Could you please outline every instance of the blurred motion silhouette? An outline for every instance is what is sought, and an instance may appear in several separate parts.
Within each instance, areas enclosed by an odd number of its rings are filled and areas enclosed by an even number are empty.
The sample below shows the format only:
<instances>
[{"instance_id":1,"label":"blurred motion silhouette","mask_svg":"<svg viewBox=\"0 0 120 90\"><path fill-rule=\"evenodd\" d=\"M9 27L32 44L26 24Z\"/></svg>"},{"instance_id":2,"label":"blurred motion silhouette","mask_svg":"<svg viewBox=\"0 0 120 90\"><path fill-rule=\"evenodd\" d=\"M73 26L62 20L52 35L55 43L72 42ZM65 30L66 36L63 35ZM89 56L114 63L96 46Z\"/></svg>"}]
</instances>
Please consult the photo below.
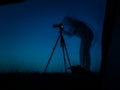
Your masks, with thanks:
<instances>
[{"instance_id":1,"label":"blurred motion silhouette","mask_svg":"<svg viewBox=\"0 0 120 90\"><path fill-rule=\"evenodd\" d=\"M67 27L67 29L63 31L64 34L71 37L74 36L76 36L80 38L81 39L80 46L79 54L80 58L80 63L81 67L87 70L90 70L91 59L90 56L90 50L93 39L93 33L91 29L83 22L72 17L67 16L65 17L64 17L62 21L65 27Z\"/></svg>"}]
</instances>

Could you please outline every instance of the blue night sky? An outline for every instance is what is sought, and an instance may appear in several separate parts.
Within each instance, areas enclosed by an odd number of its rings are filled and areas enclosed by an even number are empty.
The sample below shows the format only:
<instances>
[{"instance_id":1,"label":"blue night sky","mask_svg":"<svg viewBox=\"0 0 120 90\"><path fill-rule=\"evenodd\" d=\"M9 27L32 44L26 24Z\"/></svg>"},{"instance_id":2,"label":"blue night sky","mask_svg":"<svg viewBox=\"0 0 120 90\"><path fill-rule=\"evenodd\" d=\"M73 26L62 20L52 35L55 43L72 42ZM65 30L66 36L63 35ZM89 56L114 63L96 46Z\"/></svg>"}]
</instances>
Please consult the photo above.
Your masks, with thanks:
<instances>
[{"instance_id":1,"label":"blue night sky","mask_svg":"<svg viewBox=\"0 0 120 90\"><path fill-rule=\"evenodd\" d=\"M91 49L90 54L91 52L91 71L93 71L98 72L100 68L101 62L101 47L102 31L104 18L105 6L105 1L107 0L27 0L27 2L22 3L3 6L0 6L0 72L42 72L44 69L47 63L53 47L57 38L59 33L58 30L52 27L53 24L59 24L65 16L73 16L80 20L84 21L93 31L95 37L94 38ZM77 65L80 63L79 58L80 38L75 37L75 36L71 38L67 36L64 35L72 65ZM52 59L49 65L48 70L50 72L63 72L64 70L64 65L62 53L60 46L59 44L56 49Z\"/></svg>"}]
</instances>

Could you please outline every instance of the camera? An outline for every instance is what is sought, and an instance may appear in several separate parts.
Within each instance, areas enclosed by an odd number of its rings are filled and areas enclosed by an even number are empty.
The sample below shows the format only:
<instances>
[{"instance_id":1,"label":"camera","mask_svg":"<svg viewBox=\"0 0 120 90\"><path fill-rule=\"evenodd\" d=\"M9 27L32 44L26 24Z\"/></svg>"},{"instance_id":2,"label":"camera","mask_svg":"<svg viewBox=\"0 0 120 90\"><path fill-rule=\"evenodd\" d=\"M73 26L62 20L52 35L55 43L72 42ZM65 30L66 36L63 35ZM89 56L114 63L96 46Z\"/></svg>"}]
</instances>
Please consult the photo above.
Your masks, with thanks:
<instances>
[{"instance_id":1,"label":"camera","mask_svg":"<svg viewBox=\"0 0 120 90\"><path fill-rule=\"evenodd\" d=\"M63 29L64 28L63 24L54 24L53 27L56 28Z\"/></svg>"}]
</instances>

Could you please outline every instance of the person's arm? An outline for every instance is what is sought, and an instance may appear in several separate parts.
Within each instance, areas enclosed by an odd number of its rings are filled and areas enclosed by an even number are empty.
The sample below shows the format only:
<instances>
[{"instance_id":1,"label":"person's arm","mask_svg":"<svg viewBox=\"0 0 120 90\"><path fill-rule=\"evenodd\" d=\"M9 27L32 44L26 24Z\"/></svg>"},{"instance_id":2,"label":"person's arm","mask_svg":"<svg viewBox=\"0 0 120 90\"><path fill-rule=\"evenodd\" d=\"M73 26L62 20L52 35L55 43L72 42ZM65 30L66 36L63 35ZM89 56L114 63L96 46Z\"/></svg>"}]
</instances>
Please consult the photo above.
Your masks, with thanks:
<instances>
[{"instance_id":1,"label":"person's arm","mask_svg":"<svg viewBox=\"0 0 120 90\"><path fill-rule=\"evenodd\" d=\"M68 36L73 37L71 36L75 35L67 31L63 30L63 33Z\"/></svg>"}]
</instances>

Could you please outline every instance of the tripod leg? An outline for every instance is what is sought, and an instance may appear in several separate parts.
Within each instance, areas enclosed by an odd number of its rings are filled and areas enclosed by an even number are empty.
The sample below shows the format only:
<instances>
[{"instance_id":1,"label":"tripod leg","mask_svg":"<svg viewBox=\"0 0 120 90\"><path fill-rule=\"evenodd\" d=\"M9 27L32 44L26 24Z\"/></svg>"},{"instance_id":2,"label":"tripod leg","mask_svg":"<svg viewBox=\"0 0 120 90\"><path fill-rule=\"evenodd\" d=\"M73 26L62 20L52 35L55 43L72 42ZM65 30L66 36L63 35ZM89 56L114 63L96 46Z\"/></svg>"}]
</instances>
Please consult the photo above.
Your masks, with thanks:
<instances>
[{"instance_id":1,"label":"tripod leg","mask_svg":"<svg viewBox=\"0 0 120 90\"><path fill-rule=\"evenodd\" d=\"M67 48L65 43L64 41L64 45L66 53L68 60L68 64L69 62L70 68L72 66L70 60Z\"/></svg>"},{"instance_id":2,"label":"tripod leg","mask_svg":"<svg viewBox=\"0 0 120 90\"><path fill-rule=\"evenodd\" d=\"M45 73L47 69L52 57L56 47L58 42L60 38L60 35L57 39L57 40L54 47L53 46L53 50L51 54L47 64L45 68L44 73Z\"/></svg>"},{"instance_id":3,"label":"tripod leg","mask_svg":"<svg viewBox=\"0 0 120 90\"><path fill-rule=\"evenodd\" d=\"M63 45L61 46L62 48L64 60L65 70L66 74L67 72L67 68L65 55L65 49Z\"/></svg>"}]
</instances>

